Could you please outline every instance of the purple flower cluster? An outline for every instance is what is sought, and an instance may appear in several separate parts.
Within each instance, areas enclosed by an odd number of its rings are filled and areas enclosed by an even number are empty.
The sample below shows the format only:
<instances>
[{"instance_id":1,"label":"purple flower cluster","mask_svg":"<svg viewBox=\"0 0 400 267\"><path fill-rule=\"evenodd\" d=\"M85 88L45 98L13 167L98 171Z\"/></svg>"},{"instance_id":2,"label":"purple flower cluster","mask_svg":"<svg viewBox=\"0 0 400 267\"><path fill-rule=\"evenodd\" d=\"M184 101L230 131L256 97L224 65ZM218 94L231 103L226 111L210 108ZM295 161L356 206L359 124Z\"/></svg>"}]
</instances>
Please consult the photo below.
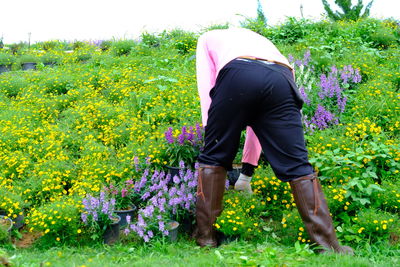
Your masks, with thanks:
<instances>
[{"instance_id":1,"label":"purple flower cluster","mask_svg":"<svg viewBox=\"0 0 400 267\"><path fill-rule=\"evenodd\" d=\"M181 131L177 138L176 139L173 135L173 128L169 127L167 131L164 133L165 137L166 140L168 144L179 143L177 144L183 145L186 143L188 143L192 145L198 145L199 142L202 142L203 138L203 131L202 127L198 124L197 123L195 127L191 126L188 129L187 126L182 126Z\"/></svg>"},{"instance_id":2,"label":"purple flower cluster","mask_svg":"<svg viewBox=\"0 0 400 267\"><path fill-rule=\"evenodd\" d=\"M142 195L141 199L146 203L144 207L138 210L137 222L132 222L130 217L127 228L123 231L127 234L134 232L147 243L151 238L157 234L168 235L167 223L172 219L178 220L183 216L194 212L196 197L197 179L198 175L197 171L193 171L189 169L185 170L182 168L178 176L171 177L171 174L156 170L151 175L147 170L142 177L142 181L146 177L146 183L139 182L137 186L143 186L147 191ZM183 163L180 165L184 167Z\"/></svg>"},{"instance_id":3,"label":"purple flower cluster","mask_svg":"<svg viewBox=\"0 0 400 267\"><path fill-rule=\"evenodd\" d=\"M318 106L313 117L311 119L311 124L315 125L318 129L323 129L327 128L331 125L334 125L338 123L338 120L335 115L330 112L323 107L323 106L318 104Z\"/></svg>"},{"instance_id":4,"label":"purple flower cluster","mask_svg":"<svg viewBox=\"0 0 400 267\"><path fill-rule=\"evenodd\" d=\"M291 55L289 58L290 62L293 62L297 73L298 69L300 74L305 76L297 79L297 80L305 84L298 84L300 93L304 100L303 112L304 116L303 121L307 129L312 131L316 129L322 130L339 123L340 116L345 110L348 98L345 91L350 89L356 84L361 82L361 76L359 70L354 68L350 65L345 66L340 70L333 66L331 68L329 74L321 74L319 77L319 82L312 77L316 75L314 68L310 63L311 57L310 51L307 51L302 60L295 60ZM308 89L306 90L305 89L306 84ZM313 75L309 75L309 73L315 74Z\"/></svg>"},{"instance_id":5,"label":"purple flower cluster","mask_svg":"<svg viewBox=\"0 0 400 267\"><path fill-rule=\"evenodd\" d=\"M115 206L115 199L111 198L110 200L106 199L106 196L104 192L101 192L99 197L95 197L89 194L82 200L83 207L83 211L81 214L81 218L83 222L87 225L92 224L99 224L103 225L109 223L113 217Z\"/></svg>"},{"instance_id":6,"label":"purple flower cluster","mask_svg":"<svg viewBox=\"0 0 400 267\"><path fill-rule=\"evenodd\" d=\"M191 126L190 127L184 126L180 129L180 132L178 136L174 138L174 130L171 126L164 134L166 142L167 147L164 153L163 157L165 162L171 166L177 166L182 160L186 165L190 166L194 163L203 146L203 135L204 131L202 127L197 123L195 127Z\"/></svg>"}]
</instances>

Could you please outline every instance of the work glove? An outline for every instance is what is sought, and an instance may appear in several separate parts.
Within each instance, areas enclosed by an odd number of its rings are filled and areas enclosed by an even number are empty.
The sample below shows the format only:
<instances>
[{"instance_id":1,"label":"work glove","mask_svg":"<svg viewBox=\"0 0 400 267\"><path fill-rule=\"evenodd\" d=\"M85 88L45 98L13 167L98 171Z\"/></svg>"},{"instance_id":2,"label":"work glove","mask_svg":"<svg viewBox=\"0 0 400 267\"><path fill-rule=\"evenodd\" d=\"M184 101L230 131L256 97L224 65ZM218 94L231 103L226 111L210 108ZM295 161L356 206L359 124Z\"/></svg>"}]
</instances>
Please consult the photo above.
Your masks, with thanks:
<instances>
[{"instance_id":1,"label":"work glove","mask_svg":"<svg viewBox=\"0 0 400 267\"><path fill-rule=\"evenodd\" d=\"M250 194L253 194L253 192L251 188L250 182L251 182L252 177L250 177L241 173L239 177L234 186L234 189L238 191L242 191L246 192Z\"/></svg>"}]
</instances>

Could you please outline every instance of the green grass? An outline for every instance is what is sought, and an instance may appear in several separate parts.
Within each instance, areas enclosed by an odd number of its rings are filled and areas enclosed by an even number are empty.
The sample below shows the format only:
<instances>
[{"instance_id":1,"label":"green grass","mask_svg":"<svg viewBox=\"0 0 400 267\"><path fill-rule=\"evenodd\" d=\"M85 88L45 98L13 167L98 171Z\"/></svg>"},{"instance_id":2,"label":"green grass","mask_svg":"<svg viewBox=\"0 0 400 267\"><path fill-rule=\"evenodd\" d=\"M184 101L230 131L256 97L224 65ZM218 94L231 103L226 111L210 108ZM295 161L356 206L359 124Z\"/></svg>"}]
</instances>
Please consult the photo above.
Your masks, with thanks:
<instances>
[{"instance_id":1,"label":"green grass","mask_svg":"<svg viewBox=\"0 0 400 267\"><path fill-rule=\"evenodd\" d=\"M210 248L199 248L194 242L184 236L174 243L160 239L147 244L139 244L130 242L117 244L113 246L73 247L59 247L44 250L37 248L9 250L7 253L11 266L60 266L64 267L71 266L165 266L273 266L374 266L400 266L400 246L379 245L371 246L366 243L362 244L355 248L356 256L339 255L335 254L317 255L305 245L295 245L291 247L283 246L274 242L255 243L243 241L236 241L222 245L216 249Z\"/></svg>"}]
</instances>

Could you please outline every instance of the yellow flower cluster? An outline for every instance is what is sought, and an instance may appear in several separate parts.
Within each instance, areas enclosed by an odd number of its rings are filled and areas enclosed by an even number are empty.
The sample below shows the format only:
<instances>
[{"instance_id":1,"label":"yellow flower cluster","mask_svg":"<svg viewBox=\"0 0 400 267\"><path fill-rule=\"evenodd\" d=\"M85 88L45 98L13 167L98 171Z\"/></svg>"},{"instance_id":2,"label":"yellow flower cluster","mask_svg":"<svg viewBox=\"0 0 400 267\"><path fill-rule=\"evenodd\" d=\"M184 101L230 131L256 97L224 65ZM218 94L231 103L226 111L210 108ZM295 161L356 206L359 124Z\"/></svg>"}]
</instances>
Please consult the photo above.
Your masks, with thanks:
<instances>
[{"instance_id":1,"label":"yellow flower cluster","mask_svg":"<svg viewBox=\"0 0 400 267\"><path fill-rule=\"evenodd\" d=\"M382 131L382 127L378 126L368 118L365 118L359 123L354 124L350 123L346 126L346 130L345 135L352 138L357 141L362 140L368 137L369 136L375 136L379 135Z\"/></svg>"}]
</instances>

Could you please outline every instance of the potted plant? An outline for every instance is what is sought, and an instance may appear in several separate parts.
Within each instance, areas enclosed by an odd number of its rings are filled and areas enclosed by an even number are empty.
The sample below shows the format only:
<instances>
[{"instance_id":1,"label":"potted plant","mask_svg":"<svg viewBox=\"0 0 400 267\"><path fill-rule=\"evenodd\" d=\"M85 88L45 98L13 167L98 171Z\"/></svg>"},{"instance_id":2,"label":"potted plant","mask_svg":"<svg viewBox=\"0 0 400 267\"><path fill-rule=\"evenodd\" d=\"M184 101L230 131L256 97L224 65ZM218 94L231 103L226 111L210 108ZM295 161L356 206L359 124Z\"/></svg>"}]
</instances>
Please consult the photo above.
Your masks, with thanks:
<instances>
[{"instance_id":1,"label":"potted plant","mask_svg":"<svg viewBox=\"0 0 400 267\"><path fill-rule=\"evenodd\" d=\"M38 62L39 62L39 58L37 56L29 54L25 54L19 57L19 59L20 65L21 63L22 70L35 70Z\"/></svg>"},{"instance_id":2,"label":"potted plant","mask_svg":"<svg viewBox=\"0 0 400 267\"><path fill-rule=\"evenodd\" d=\"M151 173L147 168L143 173L141 180L135 182L135 191L141 193L141 202L143 203L137 213L136 221L129 217L127 218L128 226L124 230L126 234L135 234L146 242L155 236L166 236L173 242L176 238L176 234L177 226L181 225L184 220L194 214L196 195L198 172L188 169L184 172L181 177L175 176L173 179L173 186L168 186L171 179L171 174L156 170Z\"/></svg>"},{"instance_id":3,"label":"potted plant","mask_svg":"<svg viewBox=\"0 0 400 267\"><path fill-rule=\"evenodd\" d=\"M81 218L85 225L89 228L88 230L92 233L91 237L93 240L97 240L103 238L104 243L109 245L113 244L119 240L119 225L120 217L115 214L115 198L107 199L105 192L100 192L100 197L95 197L88 194L82 201L83 207L83 211L81 214Z\"/></svg>"},{"instance_id":4,"label":"potted plant","mask_svg":"<svg viewBox=\"0 0 400 267\"><path fill-rule=\"evenodd\" d=\"M10 218L0 215L0 245L3 244L9 243L10 241L10 232L12 228L13 224L12 220Z\"/></svg>"},{"instance_id":5,"label":"potted plant","mask_svg":"<svg viewBox=\"0 0 400 267\"><path fill-rule=\"evenodd\" d=\"M12 55L5 53L0 53L0 74L4 72L10 71L11 69L11 67L15 60L15 57Z\"/></svg>"},{"instance_id":6,"label":"potted plant","mask_svg":"<svg viewBox=\"0 0 400 267\"><path fill-rule=\"evenodd\" d=\"M164 151L161 156L163 162L165 166L172 176L179 175L179 169L181 169L180 163L183 162L185 166L189 168L193 168L203 146L203 135L204 131L202 127L198 124L194 127L190 127L184 126L179 130L177 131L170 127L168 129L164 134L166 143L165 145L166 149Z\"/></svg>"},{"instance_id":7,"label":"potted plant","mask_svg":"<svg viewBox=\"0 0 400 267\"><path fill-rule=\"evenodd\" d=\"M119 185L115 185L111 184L103 189L107 195L107 196L115 199L115 212L121 219L119 223L120 227L124 227L127 223L126 216L130 216L132 217L135 215L136 207L133 203L134 188L134 184L132 180L128 180L123 183Z\"/></svg>"},{"instance_id":8,"label":"potted plant","mask_svg":"<svg viewBox=\"0 0 400 267\"><path fill-rule=\"evenodd\" d=\"M59 63L61 60L61 56L60 56L56 54L47 52L40 57L40 61L42 62L44 66L48 66L52 67Z\"/></svg>"}]
</instances>

